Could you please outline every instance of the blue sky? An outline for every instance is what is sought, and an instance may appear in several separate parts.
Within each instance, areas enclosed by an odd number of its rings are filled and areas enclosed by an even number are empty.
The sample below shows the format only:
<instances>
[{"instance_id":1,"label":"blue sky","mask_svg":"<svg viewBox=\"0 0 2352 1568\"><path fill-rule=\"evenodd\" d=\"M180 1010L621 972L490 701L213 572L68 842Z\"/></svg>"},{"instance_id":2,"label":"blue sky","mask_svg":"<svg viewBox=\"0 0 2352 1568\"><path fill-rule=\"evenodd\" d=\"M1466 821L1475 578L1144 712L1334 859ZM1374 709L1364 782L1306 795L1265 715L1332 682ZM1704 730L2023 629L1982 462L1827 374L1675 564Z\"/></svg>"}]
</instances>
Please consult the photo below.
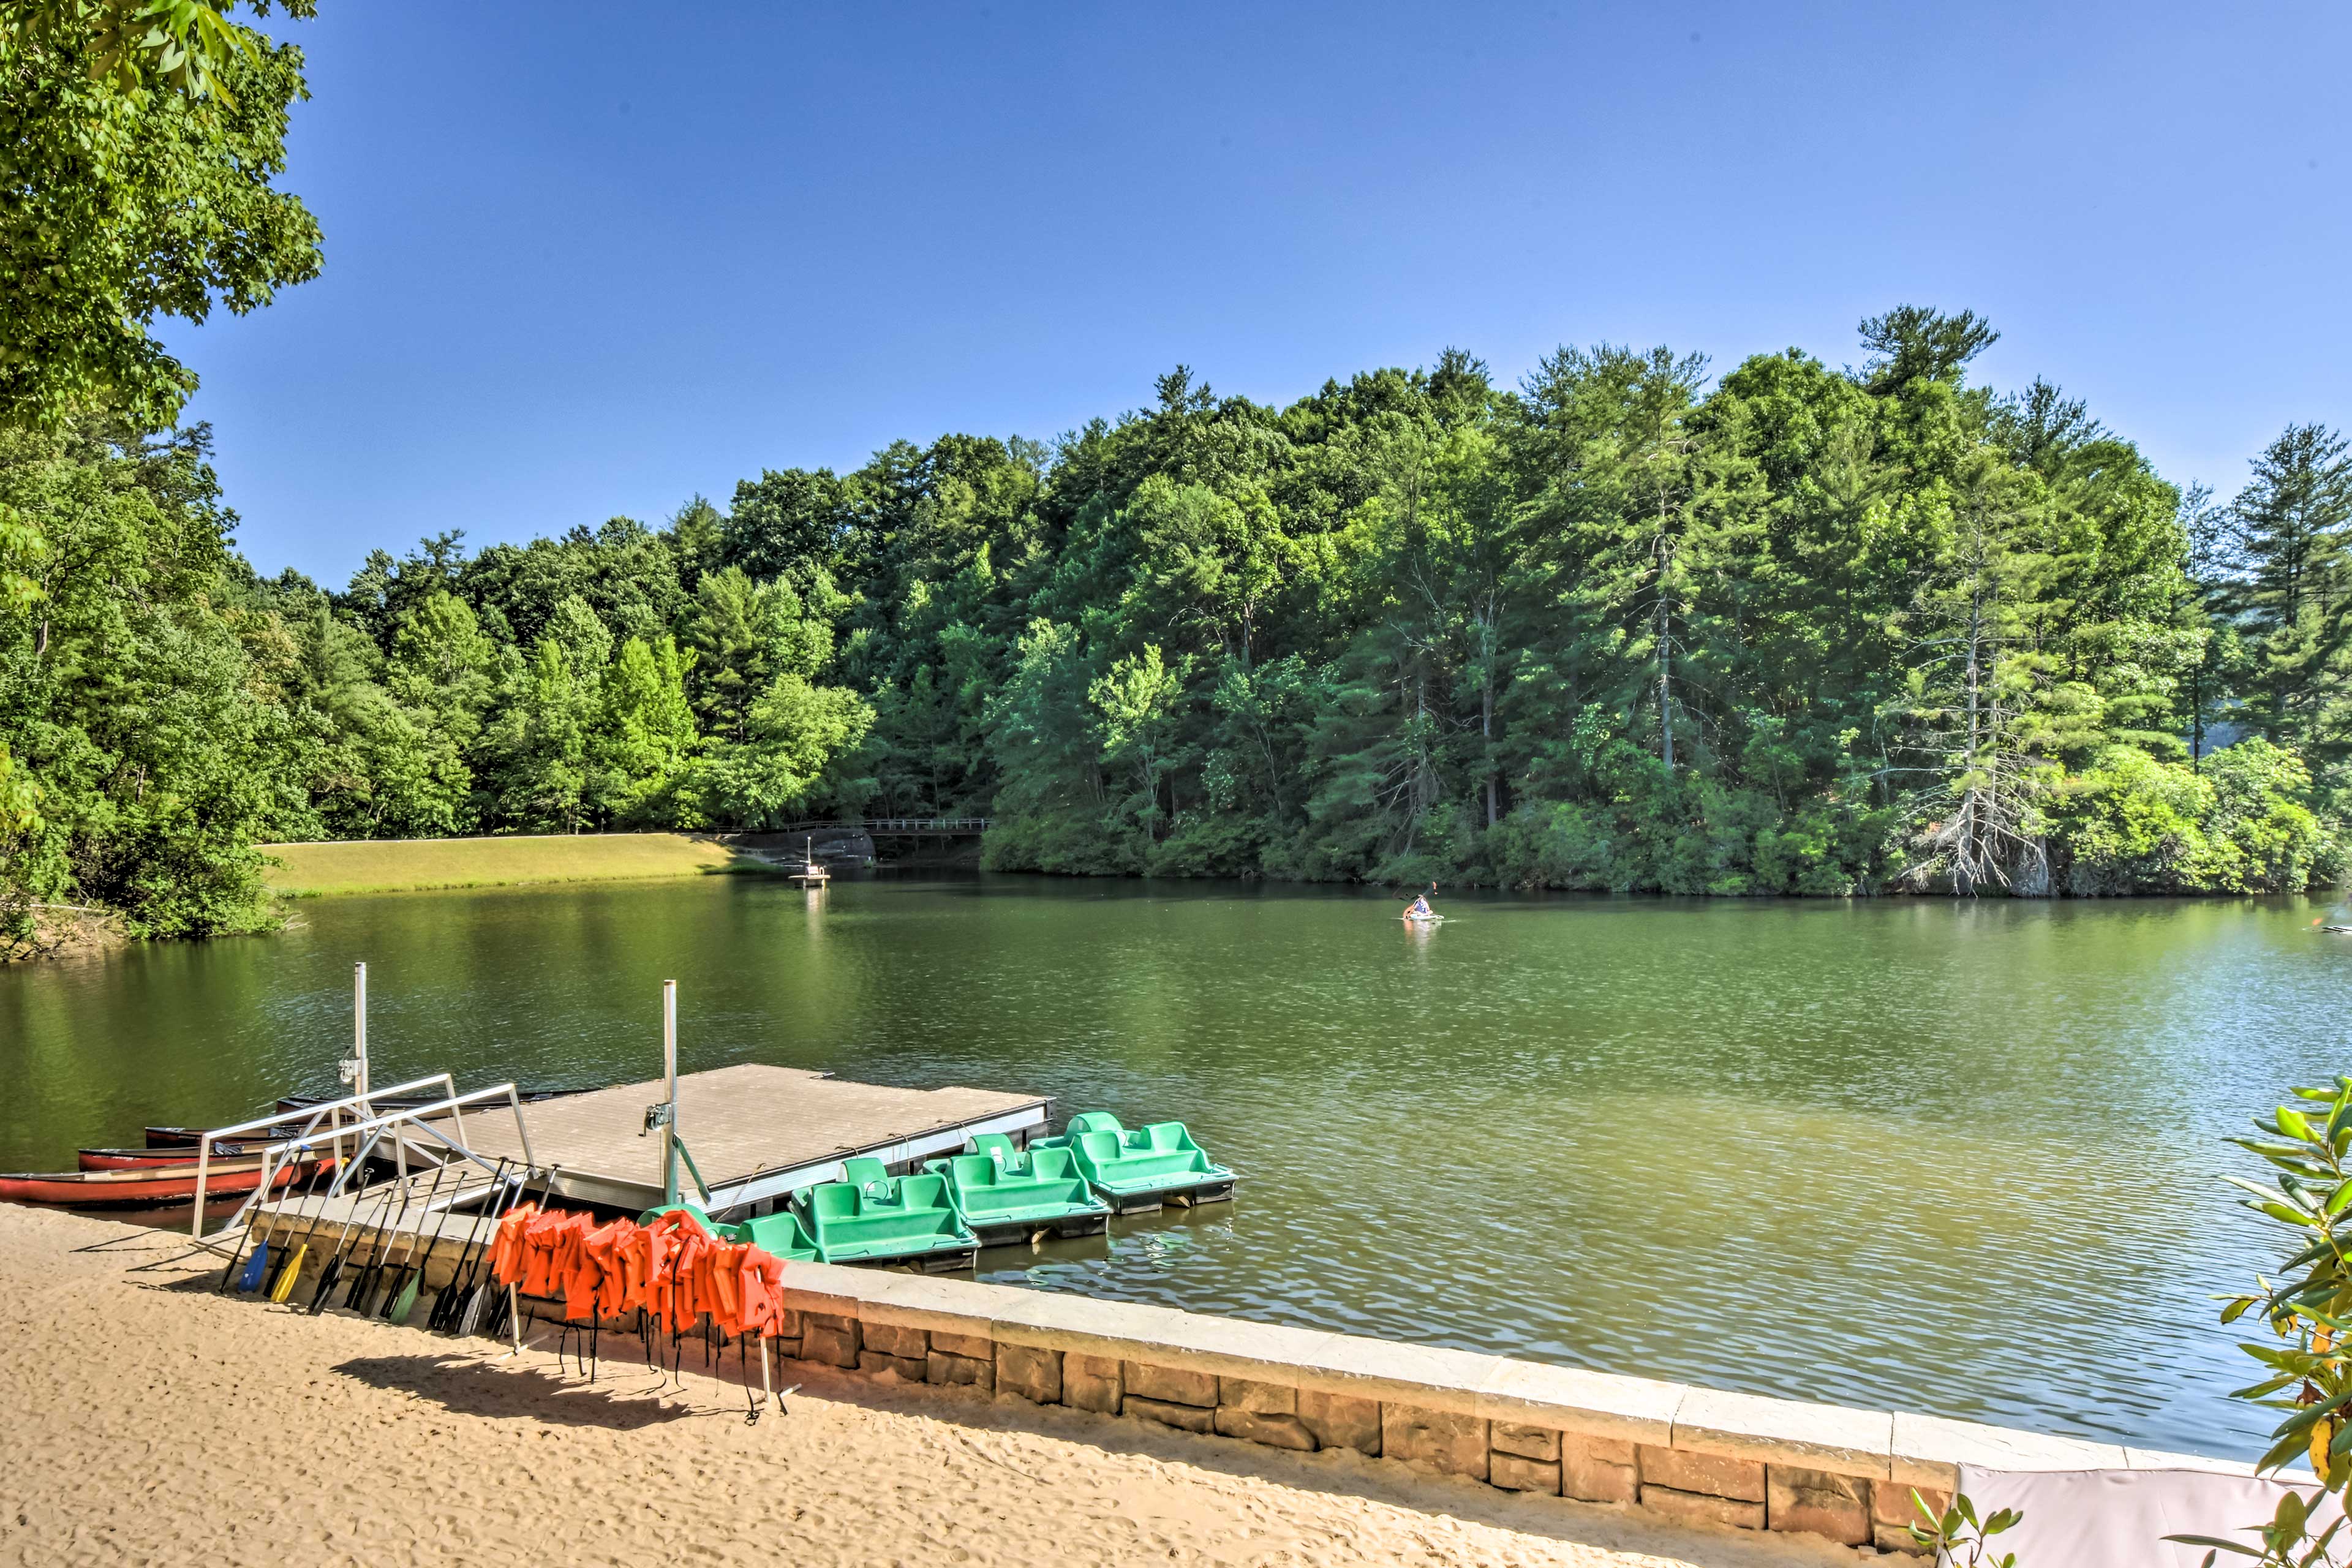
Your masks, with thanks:
<instances>
[{"instance_id":1,"label":"blue sky","mask_svg":"<svg viewBox=\"0 0 2352 1568\"><path fill-rule=\"evenodd\" d=\"M1838 364L1858 359L1856 321L1900 301L1976 308L2005 333L1978 369L2004 387L2046 374L2142 447L2166 476L2235 490L2248 458L2291 419L2352 425L2346 286L2349 10L2332 4L1385 5L643 5L327 1L315 23L270 25L307 49L314 100L298 110L289 178L324 225L327 270L257 316L163 331L205 379L189 416L212 421L242 547L266 574L289 564L339 585L369 550L459 527L476 547L628 514L651 521L767 467L854 466L882 443L959 430L1042 438L1148 401L1153 376L1183 361L1218 390L1286 403L1331 377L1467 347L1510 382L1560 342L1666 342L1732 363L1792 343Z\"/></svg>"}]
</instances>

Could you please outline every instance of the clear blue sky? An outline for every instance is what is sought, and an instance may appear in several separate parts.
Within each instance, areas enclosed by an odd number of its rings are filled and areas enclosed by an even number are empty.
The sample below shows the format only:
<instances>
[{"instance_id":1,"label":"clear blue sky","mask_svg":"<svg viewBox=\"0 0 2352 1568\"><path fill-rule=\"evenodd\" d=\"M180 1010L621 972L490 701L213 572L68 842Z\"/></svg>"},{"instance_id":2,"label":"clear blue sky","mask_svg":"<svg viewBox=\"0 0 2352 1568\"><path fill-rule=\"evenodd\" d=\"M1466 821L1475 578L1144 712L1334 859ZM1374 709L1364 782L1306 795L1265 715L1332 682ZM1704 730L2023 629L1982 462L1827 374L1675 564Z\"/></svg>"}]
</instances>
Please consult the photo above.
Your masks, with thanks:
<instances>
[{"instance_id":1,"label":"clear blue sky","mask_svg":"<svg viewBox=\"0 0 2352 1568\"><path fill-rule=\"evenodd\" d=\"M2236 489L2249 457L2291 419L2352 425L2347 62L2352 12L2338 4L1381 5L662 5L325 2L316 23L270 25L307 48L315 100L298 110L289 177L326 230L326 272L257 316L165 332L205 378L191 416L212 420L243 547L265 573L290 564L339 586L368 549L461 527L476 547L629 514L650 521L770 466L854 466L881 443L959 430L1042 438L1149 400L1152 376L1182 361L1219 390L1286 403L1331 377L1467 347L1510 382L1560 342L1669 342L1728 368L1747 353L1797 344L1837 364L1858 359L1857 319L1904 300L1979 309L2006 334L1978 369L2004 387L2047 374L2139 444L2168 477Z\"/></svg>"}]
</instances>

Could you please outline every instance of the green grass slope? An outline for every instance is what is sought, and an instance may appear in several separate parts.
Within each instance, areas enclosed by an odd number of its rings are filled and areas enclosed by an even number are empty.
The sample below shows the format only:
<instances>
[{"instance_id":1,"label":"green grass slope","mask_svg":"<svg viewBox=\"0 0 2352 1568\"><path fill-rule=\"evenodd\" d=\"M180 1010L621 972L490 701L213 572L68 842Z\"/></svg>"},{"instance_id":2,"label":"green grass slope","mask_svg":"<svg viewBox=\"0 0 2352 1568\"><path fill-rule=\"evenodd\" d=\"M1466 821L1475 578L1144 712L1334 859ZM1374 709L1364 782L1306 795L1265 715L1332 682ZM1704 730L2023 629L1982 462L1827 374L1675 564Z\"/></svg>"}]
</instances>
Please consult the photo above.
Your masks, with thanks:
<instances>
[{"instance_id":1,"label":"green grass slope","mask_svg":"<svg viewBox=\"0 0 2352 1568\"><path fill-rule=\"evenodd\" d=\"M266 869L268 884L277 892L292 897L708 875L751 868L755 864L705 836L659 833L334 842L260 846L276 863Z\"/></svg>"}]
</instances>

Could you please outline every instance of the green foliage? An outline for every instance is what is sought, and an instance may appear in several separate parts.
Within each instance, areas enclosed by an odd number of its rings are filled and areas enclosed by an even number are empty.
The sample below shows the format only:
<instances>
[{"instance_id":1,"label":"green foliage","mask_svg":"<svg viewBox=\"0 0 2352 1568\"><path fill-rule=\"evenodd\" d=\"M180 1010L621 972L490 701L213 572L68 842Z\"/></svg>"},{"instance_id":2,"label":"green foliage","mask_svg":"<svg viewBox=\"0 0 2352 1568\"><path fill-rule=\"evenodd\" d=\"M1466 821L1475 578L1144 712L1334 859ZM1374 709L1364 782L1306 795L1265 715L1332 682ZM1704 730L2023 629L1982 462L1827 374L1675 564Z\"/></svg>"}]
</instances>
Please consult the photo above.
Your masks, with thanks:
<instances>
[{"instance_id":1,"label":"green foliage","mask_svg":"<svg viewBox=\"0 0 2352 1568\"><path fill-rule=\"evenodd\" d=\"M658 528L625 519L469 554L455 532L372 554L342 592L255 575L227 551L199 445L61 437L0 487L0 615L16 649L1 742L38 823L7 841L9 887L187 911L138 918L157 931L227 925L252 838L757 826L841 814L992 816L985 864L1058 872L1457 881L1717 896L1850 896L1897 891L2092 895L2297 891L2341 873L2352 768L2347 668L2341 443L2326 431L2291 430L2231 509L2165 484L2131 447L2046 383L2004 397L1962 379L1991 330L1976 318L1906 307L1867 323L1865 367L1844 374L1798 350L1753 357L1710 383L1704 362L1664 349L1561 349L1513 390L1453 349L1433 369L1360 374L1279 409L1216 395L1180 366L1147 407L1040 446L968 436L888 446L856 471L772 470L738 487L728 512L695 497ZM190 710L184 750L149 763L222 798L152 826L114 697L161 681L154 702ZM71 626L89 697L42 648ZM200 825L219 847L174 861L177 832ZM195 862L221 868L226 892L196 898Z\"/></svg>"},{"instance_id":2,"label":"green foliage","mask_svg":"<svg viewBox=\"0 0 2352 1568\"><path fill-rule=\"evenodd\" d=\"M170 426L196 379L150 334L159 315L202 322L216 304L244 314L318 272L318 227L298 199L271 184L283 171L289 105L303 93L301 53L238 26L199 0L55 0L0 7L0 184L11 191L0 224L0 424L57 427L79 416L110 415L147 431Z\"/></svg>"},{"instance_id":3,"label":"green foliage","mask_svg":"<svg viewBox=\"0 0 2352 1568\"><path fill-rule=\"evenodd\" d=\"M1914 1507L1925 1522L1907 1527L1911 1539L1936 1564L1959 1568L2017 1568L2016 1554L2005 1552L1996 1555L1990 1540L2019 1524L2023 1516L2016 1510L2002 1509L1980 1519L1973 1501L1964 1493L1955 1494L1948 1507L1938 1514L1915 1489L1910 1494Z\"/></svg>"},{"instance_id":4,"label":"green foliage","mask_svg":"<svg viewBox=\"0 0 2352 1568\"><path fill-rule=\"evenodd\" d=\"M2084 897L2147 891L2262 893L2299 890L2311 883L2317 864L2331 849L2309 805L2313 781L2294 754L2254 736L2207 756L2199 768L2157 760L2129 747L2103 752L2091 768L2068 779L2049 815L2068 864L2063 873L2066 890Z\"/></svg>"},{"instance_id":5,"label":"green foliage","mask_svg":"<svg viewBox=\"0 0 2352 1568\"><path fill-rule=\"evenodd\" d=\"M2352 1479L2352 1425L2343 1413L2352 1403L2352 1371L2339 1349L2352 1334L2352 1173L2345 1162L2352 1148L2352 1078L2340 1077L2330 1086L2294 1089L2294 1101L2255 1121L2257 1137L2231 1139L2271 1166L2269 1184L2228 1177L2247 1194L2240 1204L2276 1233L2284 1257L2256 1279L2258 1290L2225 1300L2221 1322L2260 1321L2271 1331L2273 1341L2246 1340L2240 1346L2263 1370L2258 1381L2232 1395L2283 1414L2257 1468L2273 1472L2299 1463L2310 1466L2318 1491L2288 1490L2262 1532L2263 1548L2208 1538L2172 1538L2211 1548L2207 1563L2223 1551L2284 1568L2340 1562L2332 1548L2344 1525L2341 1517L2315 1534L2307 1526L2323 1496L2342 1497Z\"/></svg>"},{"instance_id":6,"label":"green foliage","mask_svg":"<svg viewBox=\"0 0 2352 1568\"><path fill-rule=\"evenodd\" d=\"M35 521L47 542L32 573L37 593L26 602L0 609L0 734L8 741L16 801L37 800L37 815L28 824L21 814L0 852L0 872L18 900L103 903L123 910L134 932L173 936L246 928L256 921L261 858L253 848L300 768L299 738L285 709L253 700L254 661L214 602L226 574L226 519L203 457L201 432L161 445L85 433L69 436L0 435L0 504Z\"/></svg>"}]
</instances>

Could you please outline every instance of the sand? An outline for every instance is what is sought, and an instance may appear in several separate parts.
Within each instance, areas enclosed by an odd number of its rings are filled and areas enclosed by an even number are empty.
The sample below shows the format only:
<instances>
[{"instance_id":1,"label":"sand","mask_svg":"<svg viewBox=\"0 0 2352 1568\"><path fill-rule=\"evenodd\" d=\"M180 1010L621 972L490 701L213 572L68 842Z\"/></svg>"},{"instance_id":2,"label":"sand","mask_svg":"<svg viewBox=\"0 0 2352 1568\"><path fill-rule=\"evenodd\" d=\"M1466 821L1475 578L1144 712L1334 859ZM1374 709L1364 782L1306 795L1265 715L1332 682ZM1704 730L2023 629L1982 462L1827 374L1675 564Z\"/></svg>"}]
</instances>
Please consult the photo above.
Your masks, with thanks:
<instances>
[{"instance_id":1,"label":"sand","mask_svg":"<svg viewBox=\"0 0 2352 1568\"><path fill-rule=\"evenodd\" d=\"M547 1343L506 1360L494 1344L214 1294L218 1266L182 1260L186 1238L119 1223L0 1205L0 1268L15 1309L0 1344L0 1399L10 1437L0 1473L0 1563L427 1563L1097 1564L1574 1564L1580 1568L1792 1568L1861 1560L1822 1541L1683 1528L1633 1512L1510 1495L1348 1454L1296 1455L968 1391L908 1387L786 1362L788 1410L747 1426L742 1386L706 1373L690 1348L683 1387L662 1394L655 1373L612 1339L593 1385Z\"/></svg>"}]
</instances>

